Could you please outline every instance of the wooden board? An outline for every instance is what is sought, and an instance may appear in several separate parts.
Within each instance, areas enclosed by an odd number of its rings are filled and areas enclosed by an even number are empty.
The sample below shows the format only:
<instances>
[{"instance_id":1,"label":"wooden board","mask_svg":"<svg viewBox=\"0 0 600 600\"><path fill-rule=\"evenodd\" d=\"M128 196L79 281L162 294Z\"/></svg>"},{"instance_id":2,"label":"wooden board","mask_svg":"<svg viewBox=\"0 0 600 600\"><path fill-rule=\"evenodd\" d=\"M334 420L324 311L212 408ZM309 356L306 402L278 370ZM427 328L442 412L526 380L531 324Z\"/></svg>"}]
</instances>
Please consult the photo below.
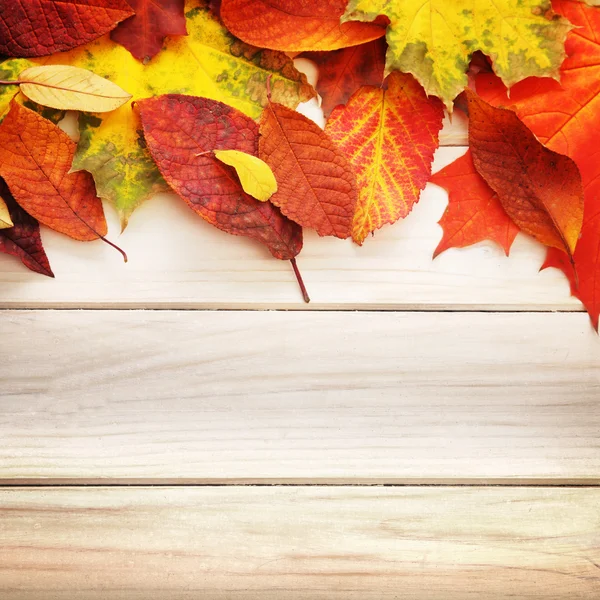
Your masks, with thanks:
<instances>
[{"instance_id":1,"label":"wooden board","mask_svg":"<svg viewBox=\"0 0 600 600\"><path fill-rule=\"evenodd\" d=\"M600 596L600 489L486 488L294 488L227 487L223 488L166 488L60 489L0 489L0 586L3 600L140 600L225 599L270 600L341 599L373 600L407 598L422 600L504 599L591 600Z\"/></svg>"},{"instance_id":2,"label":"wooden board","mask_svg":"<svg viewBox=\"0 0 600 600\"><path fill-rule=\"evenodd\" d=\"M432 255L442 235L438 222L447 203L447 193L430 183L412 213L402 222L382 228L360 248L348 240L318 237L314 232L306 232L304 249L297 259L313 302L304 305L289 262L275 260L259 243L223 233L203 221L174 195L159 195L138 209L121 237L115 213L107 206L111 238L128 252L129 262L124 264L120 255L103 242L80 243L44 228L43 237L56 277L55 281L27 271L16 258L0 254L0 308L90 307L131 308L230 308L460 310L582 310L579 302L570 296L568 282L555 268L538 273L546 252L541 245L520 234L509 258L493 243L483 243L467 249L453 249L432 260ZM439 149L434 168L442 168L466 150L448 147Z\"/></svg>"},{"instance_id":3,"label":"wooden board","mask_svg":"<svg viewBox=\"0 0 600 600\"><path fill-rule=\"evenodd\" d=\"M0 365L3 398L0 416L0 476L6 482L51 480L110 481L325 481L384 482L437 481L600 482L600 340L582 313L434 313L115 311L3 311L3 338L10 341Z\"/></svg>"}]
</instances>

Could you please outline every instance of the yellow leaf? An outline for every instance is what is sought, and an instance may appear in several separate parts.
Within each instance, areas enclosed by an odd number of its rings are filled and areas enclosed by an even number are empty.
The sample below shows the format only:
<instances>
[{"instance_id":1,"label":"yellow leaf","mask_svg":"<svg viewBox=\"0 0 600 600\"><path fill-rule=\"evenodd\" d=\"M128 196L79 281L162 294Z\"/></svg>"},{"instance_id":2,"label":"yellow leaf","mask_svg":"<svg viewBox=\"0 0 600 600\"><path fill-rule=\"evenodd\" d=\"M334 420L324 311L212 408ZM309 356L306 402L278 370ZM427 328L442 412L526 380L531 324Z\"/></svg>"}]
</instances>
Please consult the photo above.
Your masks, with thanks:
<instances>
[{"instance_id":1,"label":"yellow leaf","mask_svg":"<svg viewBox=\"0 0 600 600\"><path fill-rule=\"evenodd\" d=\"M86 69L65 65L46 65L27 68L19 74L20 87L23 94L39 104L53 108L65 110L75 110L91 112L106 112L114 110L121 106L131 99L131 95L112 82Z\"/></svg>"},{"instance_id":2,"label":"yellow leaf","mask_svg":"<svg viewBox=\"0 0 600 600\"><path fill-rule=\"evenodd\" d=\"M135 207L157 192L169 189L146 148L139 117L132 107L134 100L170 93L194 95L221 101L238 109L253 118L258 118L266 101L266 79L271 74L272 99L291 108L314 96L315 92L304 76L294 68L292 60L283 53L252 47L231 36L202 1L198 7L198 0L188 0L187 23L189 35L166 38L163 50L146 65L137 60L123 47L106 36L70 51L34 60L38 64L67 64L87 69L125 89L132 94L132 101L109 113L82 113L79 118L80 139L72 170L86 169L92 173L100 197L112 203L120 215L123 228Z\"/></svg>"},{"instance_id":3,"label":"yellow leaf","mask_svg":"<svg viewBox=\"0 0 600 600\"><path fill-rule=\"evenodd\" d=\"M233 167L236 171L240 180L242 187L246 193L260 201L267 201L277 190L277 183L274 175L270 167L263 161L259 158L241 151L233 150L215 150L214 154L218 160Z\"/></svg>"},{"instance_id":4,"label":"yellow leaf","mask_svg":"<svg viewBox=\"0 0 600 600\"><path fill-rule=\"evenodd\" d=\"M571 26L567 20L553 13L550 0L350 0L342 21L371 21L384 14L390 21L387 31L388 50L386 60L386 73L396 70L413 74L429 94L439 96L451 112L453 99L468 85L466 73L472 53L479 50L492 59L494 70L508 87L530 76L559 78L559 68L565 57L564 41Z\"/></svg>"},{"instance_id":5,"label":"yellow leaf","mask_svg":"<svg viewBox=\"0 0 600 600\"><path fill-rule=\"evenodd\" d=\"M9 228L15 226L10 216L8 208L4 200L0 196L0 229L4 229Z\"/></svg>"}]
</instances>

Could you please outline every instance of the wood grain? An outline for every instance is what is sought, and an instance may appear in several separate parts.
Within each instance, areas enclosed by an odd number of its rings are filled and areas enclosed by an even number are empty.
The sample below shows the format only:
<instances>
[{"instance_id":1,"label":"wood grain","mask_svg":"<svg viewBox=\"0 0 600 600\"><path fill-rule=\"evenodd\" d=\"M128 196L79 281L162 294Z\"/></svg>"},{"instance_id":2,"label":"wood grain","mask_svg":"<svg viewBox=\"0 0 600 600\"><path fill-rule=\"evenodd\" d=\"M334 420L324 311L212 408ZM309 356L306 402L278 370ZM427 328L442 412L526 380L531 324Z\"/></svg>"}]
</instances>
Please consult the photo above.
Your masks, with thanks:
<instances>
[{"instance_id":1,"label":"wood grain","mask_svg":"<svg viewBox=\"0 0 600 600\"><path fill-rule=\"evenodd\" d=\"M111 481L318 481L388 482L435 481L600 482L600 341L583 314L455 313L108 311L3 311L1 315L6 346L0 366L2 409L0 416L0 477L7 483L71 480L84 482Z\"/></svg>"},{"instance_id":2,"label":"wood grain","mask_svg":"<svg viewBox=\"0 0 600 600\"><path fill-rule=\"evenodd\" d=\"M438 222L447 203L447 194L431 183L412 212L405 220L380 230L360 248L350 241L319 237L313 232L305 232L305 247L297 260L313 301L308 306L303 302L289 262L274 260L266 249L251 240L227 235L204 222L174 195L163 195L150 200L135 212L123 236L118 236L119 226L112 209L106 206L110 225L110 237L128 252L129 262L124 264L120 255L102 242L80 243L44 228L43 237L56 277L55 281L29 272L13 257L0 255L0 308L230 308L460 310L582 310L578 301L571 298L566 278L554 268L538 273L546 252L542 246L523 235L519 236L509 259L505 257L501 249L487 242L464 250L451 250L432 260L433 252L442 236ZM465 148L441 148L437 155L436 169L463 153Z\"/></svg>"},{"instance_id":3,"label":"wood grain","mask_svg":"<svg viewBox=\"0 0 600 600\"><path fill-rule=\"evenodd\" d=\"M600 596L600 489L484 488L263 488L241 487L211 488L166 488L0 489L0 585L3 600L38 600L225 599L383 599L408 598L419 600L505 599L590 600Z\"/></svg>"}]
</instances>

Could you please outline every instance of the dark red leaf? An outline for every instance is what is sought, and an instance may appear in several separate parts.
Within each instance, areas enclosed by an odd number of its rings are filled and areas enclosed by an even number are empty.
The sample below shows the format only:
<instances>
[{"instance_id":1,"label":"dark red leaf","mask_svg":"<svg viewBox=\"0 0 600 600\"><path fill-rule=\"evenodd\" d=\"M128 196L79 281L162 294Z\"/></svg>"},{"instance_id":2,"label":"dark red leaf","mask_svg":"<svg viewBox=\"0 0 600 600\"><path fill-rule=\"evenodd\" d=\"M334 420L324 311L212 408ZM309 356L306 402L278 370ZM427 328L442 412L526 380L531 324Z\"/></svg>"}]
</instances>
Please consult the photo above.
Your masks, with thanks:
<instances>
[{"instance_id":1,"label":"dark red leaf","mask_svg":"<svg viewBox=\"0 0 600 600\"><path fill-rule=\"evenodd\" d=\"M0 0L0 54L17 57L28 57L48 55L84 44L101 36L113 29L118 23L134 14L126 0L73 0L65 1L43 0Z\"/></svg>"},{"instance_id":2,"label":"dark red leaf","mask_svg":"<svg viewBox=\"0 0 600 600\"><path fill-rule=\"evenodd\" d=\"M136 14L120 24L111 32L111 38L128 49L135 58L146 62L161 50L164 38L168 35L187 35L186 24L184 13L184 0L127 0Z\"/></svg>"},{"instance_id":3,"label":"dark red leaf","mask_svg":"<svg viewBox=\"0 0 600 600\"><path fill-rule=\"evenodd\" d=\"M42 244L38 221L29 215L17 204L4 180L0 179L0 197L6 202L14 227L0 230L0 252L20 258L24 265L33 271L50 277L54 276Z\"/></svg>"}]
</instances>

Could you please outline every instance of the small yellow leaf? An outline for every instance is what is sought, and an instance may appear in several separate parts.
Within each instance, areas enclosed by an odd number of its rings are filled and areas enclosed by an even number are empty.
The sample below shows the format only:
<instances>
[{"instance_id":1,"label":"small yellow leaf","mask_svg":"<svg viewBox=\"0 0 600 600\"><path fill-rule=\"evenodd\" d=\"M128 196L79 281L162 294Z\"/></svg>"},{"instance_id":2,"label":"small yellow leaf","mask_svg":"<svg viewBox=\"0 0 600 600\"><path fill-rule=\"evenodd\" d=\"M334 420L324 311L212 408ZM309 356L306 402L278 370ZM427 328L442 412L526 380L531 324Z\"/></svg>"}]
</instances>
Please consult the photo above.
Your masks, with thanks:
<instances>
[{"instance_id":1,"label":"small yellow leaf","mask_svg":"<svg viewBox=\"0 0 600 600\"><path fill-rule=\"evenodd\" d=\"M8 208L4 200L0 196L0 229L5 229L15 226L10 216Z\"/></svg>"},{"instance_id":2,"label":"small yellow leaf","mask_svg":"<svg viewBox=\"0 0 600 600\"><path fill-rule=\"evenodd\" d=\"M22 93L32 100L42 105L63 110L76 110L90 112L107 112L117 109L131 99L131 95L112 82L85 69L63 65L45 65L28 68L21 72L19 76L20 86Z\"/></svg>"},{"instance_id":3,"label":"small yellow leaf","mask_svg":"<svg viewBox=\"0 0 600 600\"><path fill-rule=\"evenodd\" d=\"M245 192L260 201L267 201L277 190L277 183L274 175L270 167L263 161L257 157L241 151L233 150L214 150L215 157L222 162L233 167L236 171L239 177L241 185Z\"/></svg>"}]
</instances>

